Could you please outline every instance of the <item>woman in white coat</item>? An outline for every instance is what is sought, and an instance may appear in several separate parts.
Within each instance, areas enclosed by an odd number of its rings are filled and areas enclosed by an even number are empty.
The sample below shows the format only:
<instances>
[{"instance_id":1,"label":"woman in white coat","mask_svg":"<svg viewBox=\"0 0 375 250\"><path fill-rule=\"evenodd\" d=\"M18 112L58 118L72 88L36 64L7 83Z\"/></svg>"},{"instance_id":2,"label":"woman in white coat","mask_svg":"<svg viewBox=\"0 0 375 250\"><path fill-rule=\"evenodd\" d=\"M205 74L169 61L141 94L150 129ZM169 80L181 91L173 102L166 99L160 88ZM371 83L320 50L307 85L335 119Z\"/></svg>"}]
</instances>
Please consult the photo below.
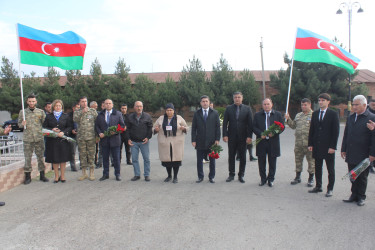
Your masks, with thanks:
<instances>
[{"instance_id":1,"label":"woman in white coat","mask_svg":"<svg viewBox=\"0 0 375 250\"><path fill-rule=\"evenodd\" d=\"M183 159L184 152L184 148L185 136L187 132L188 127L184 119L180 115L176 115L175 112L174 106L172 103L168 103L165 108L165 114L158 118L154 125L154 134L158 133L158 146L159 158L161 161L162 166L166 168L168 176L163 182L168 182L172 180L172 168L174 173L173 178L173 183L178 183L177 175Z\"/></svg>"}]
</instances>

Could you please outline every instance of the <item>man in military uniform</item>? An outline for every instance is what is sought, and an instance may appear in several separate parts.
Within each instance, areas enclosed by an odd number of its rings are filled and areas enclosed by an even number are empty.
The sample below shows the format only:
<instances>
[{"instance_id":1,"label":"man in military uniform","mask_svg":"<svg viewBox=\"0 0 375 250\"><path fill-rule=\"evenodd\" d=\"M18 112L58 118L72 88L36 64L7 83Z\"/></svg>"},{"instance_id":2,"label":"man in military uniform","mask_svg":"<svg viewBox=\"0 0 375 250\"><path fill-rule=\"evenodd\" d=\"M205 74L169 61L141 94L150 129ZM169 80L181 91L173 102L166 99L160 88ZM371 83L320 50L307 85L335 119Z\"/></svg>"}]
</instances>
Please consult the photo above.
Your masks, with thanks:
<instances>
[{"instance_id":1,"label":"man in military uniform","mask_svg":"<svg viewBox=\"0 0 375 250\"><path fill-rule=\"evenodd\" d=\"M296 175L295 179L291 182L292 186L301 182L301 173L303 169L303 160L305 155L308 163L308 169L309 177L307 186L312 187L314 183L315 164L314 160L312 156L312 152L308 150L308 139L311 120L312 113L311 106L311 101L305 97L301 102L301 107L302 111L296 115L294 120L290 120L289 114L285 114L285 118L290 128L295 129L295 147L294 151L295 153Z\"/></svg>"},{"instance_id":2,"label":"man in military uniform","mask_svg":"<svg viewBox=\"0 0 375 250\"><path fill-rule=\"evenodd\" d=\"M4 130L1 126L0 129L0 136L8 134L11 130L11 125L8 125ZM0 201L0 206L4 206L5 204L5 202Z\"/></svg>"},{"instance_id":3,"label":"man in military uniform","mask_svg":"<svg viewBox=\"0 0 375 250\"><path fill-rule=\"evenodd\" d=\"M88 107L87 97L81 97L79 102L80 106L80 109L74 112L73 117L74 122L76 122L78 126L77 137L78 146L80 162L82 170L82 175L79 179L80 181L89 178L89 180L95 180L94 173L94 164L96 140L95 127L95 121L98 115L95 109ZM88 178L86 171L87 168L90 168L90 174Z\"/></svg>"},{"instance_id":4,"label":"man in military uniform","mask_svg":"<svg viewBox=\"0 0 375 250\"><path fill-rule=\"evenodd\" d=\"M46 182L50 181L45 177L45 167L43 159L45 146L44 145L44 139L42 131L42 125L46 117L45 113L42 109L36 108L37 101L35 95L30 94L27 99L28 108L24 109L25 117L25 121L23 118L23 113L22 109L19 113L18 124L19 128L24 128L23 139L25 162L24 170L25 174L25 178L24 185L31 183L31 175L32 169L31 160L34 150L37 157L38 165L38 169L40 173L40 181Z\"/></svg>"}]
</instances>

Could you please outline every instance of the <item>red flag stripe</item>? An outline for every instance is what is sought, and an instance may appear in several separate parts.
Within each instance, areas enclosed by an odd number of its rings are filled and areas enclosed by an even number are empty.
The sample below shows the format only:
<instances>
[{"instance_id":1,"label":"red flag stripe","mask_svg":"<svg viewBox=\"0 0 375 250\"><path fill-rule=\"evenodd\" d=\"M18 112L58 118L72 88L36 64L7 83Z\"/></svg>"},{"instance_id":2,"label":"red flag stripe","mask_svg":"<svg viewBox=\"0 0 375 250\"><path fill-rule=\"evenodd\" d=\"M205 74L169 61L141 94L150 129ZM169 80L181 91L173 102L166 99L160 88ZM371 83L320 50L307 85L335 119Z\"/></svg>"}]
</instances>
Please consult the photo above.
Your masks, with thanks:
<instances>
[{"instance_id":1,"label":"red flag stripe","mask_svg":"<svg viewBox=\"0 0 375 250\"><path fill-rule=\"evenodd\" d=\"M20 50L40 53L43 54L53 56L63 57L80 56L84 57L85 47L86 49L86 44L82 44L78 43L77 44L55 43L51 43L53 44L43 42L22 37L20 37Z\"/></svg>"},{"instance_id":2,"label":"red flag stripe","mask_svg":"<svg viewBox=\"0 0 375 250\"><path fill-rule=\"evenodd\" d=\"M295 48L297 49L306 50L319 49L323 49L331 53L335 56L350 64L355 68L359 65L351 59L347 57L341 52L339 48L332 44L320 39L312 37L307 37L309 38L297 38L296 40L296 44ZM319 47L318 45L319 42Z\"/></svg>"}]
</instances>

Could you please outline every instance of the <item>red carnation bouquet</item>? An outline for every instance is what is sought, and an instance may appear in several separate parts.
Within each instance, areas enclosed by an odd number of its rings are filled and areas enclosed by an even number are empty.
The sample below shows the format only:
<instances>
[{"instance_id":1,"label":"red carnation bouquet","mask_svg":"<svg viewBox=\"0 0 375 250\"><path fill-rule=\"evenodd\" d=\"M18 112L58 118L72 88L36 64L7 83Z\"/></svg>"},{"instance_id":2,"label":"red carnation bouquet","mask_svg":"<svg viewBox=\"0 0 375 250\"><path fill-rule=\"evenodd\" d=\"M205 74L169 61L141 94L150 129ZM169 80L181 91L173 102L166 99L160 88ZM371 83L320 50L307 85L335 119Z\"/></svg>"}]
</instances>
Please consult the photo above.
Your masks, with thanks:
<instances>
[{"instance_id":1,"label":"red carnation bouquet","mask_svg":"<svg viewBox=\"0 0 375 250\"><path fill-rule=\"evenodd\" d=\"M103 133L106 137L110 137L110 136L122 133L125 131L126 127L122 128L120 124L118 124L116 128L116 126L112 126L110 127Z\"/></svg>"},{"instance_id":2,"label":"red carnation bouquet","mask_svg":"<svg viewBox=\"0 0 375 250\"><path fill-rule=\"evenodd\" d=\"M279 134L280 134L285 130L285 126L280 122L276 121L274 121L274 124L273 124L266 130L260 135L263 136L268 136L270 134L274 135ZM262 139L262 138L258 138L253 144L255 147Z\"/></svg>"},{"instance_id":3,"label":"red carnation bouquet","mask_svg":"<svg viewBox=\"0 0 375 250\"><path fill-rule=\"evenodd\" d=\"M212 152L207 155L212 158L217 159L220 157L220 152L224 150L223 149L220 145L219 145L216 144L212 145L210 149L211 151Z\"/></svg>"},{"instance_id":4,"label":"red carnation bouquet","mask_svg":"<svg viewBox=\"0 0 375 250\"><path fill-rule=\"evenodd\" d=\"M360 174L368 168L371 162L370 161L368 157L361 162L353 169L349 171L346 175L342 177L342 179L349 178L351 182L354 182Z\"/></svg>"}]
</instances>

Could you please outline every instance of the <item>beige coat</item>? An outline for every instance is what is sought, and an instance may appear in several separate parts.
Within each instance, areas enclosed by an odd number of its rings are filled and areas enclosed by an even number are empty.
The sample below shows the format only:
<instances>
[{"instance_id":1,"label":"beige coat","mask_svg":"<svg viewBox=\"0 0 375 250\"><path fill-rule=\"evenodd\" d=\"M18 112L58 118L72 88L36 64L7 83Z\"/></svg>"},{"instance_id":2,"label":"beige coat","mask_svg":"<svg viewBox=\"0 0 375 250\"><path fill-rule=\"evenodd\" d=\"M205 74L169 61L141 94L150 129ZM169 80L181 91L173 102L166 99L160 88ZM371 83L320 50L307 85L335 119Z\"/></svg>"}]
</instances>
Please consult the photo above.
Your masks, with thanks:
<instances>
[{"instance_id":1,"label":"beige coat","mask_svg":"<svg viewBox=\"0 0 375 250\"><path fill-rule=\"evenodd\" d=\"M183 161L184 150L185 134L180 128L181 126L185 127L187 132L188 127L184 119L179 115L177 115L177 131L175 136L166 137L162 128L164 118L164 114L158 118L153 127L159 127L158 137L158 147L159 157L160 161L165 162L171 162L170 151L170 145L172 145L172 154L173 158L172 161Z\"/></svg>"}]
</instances>

